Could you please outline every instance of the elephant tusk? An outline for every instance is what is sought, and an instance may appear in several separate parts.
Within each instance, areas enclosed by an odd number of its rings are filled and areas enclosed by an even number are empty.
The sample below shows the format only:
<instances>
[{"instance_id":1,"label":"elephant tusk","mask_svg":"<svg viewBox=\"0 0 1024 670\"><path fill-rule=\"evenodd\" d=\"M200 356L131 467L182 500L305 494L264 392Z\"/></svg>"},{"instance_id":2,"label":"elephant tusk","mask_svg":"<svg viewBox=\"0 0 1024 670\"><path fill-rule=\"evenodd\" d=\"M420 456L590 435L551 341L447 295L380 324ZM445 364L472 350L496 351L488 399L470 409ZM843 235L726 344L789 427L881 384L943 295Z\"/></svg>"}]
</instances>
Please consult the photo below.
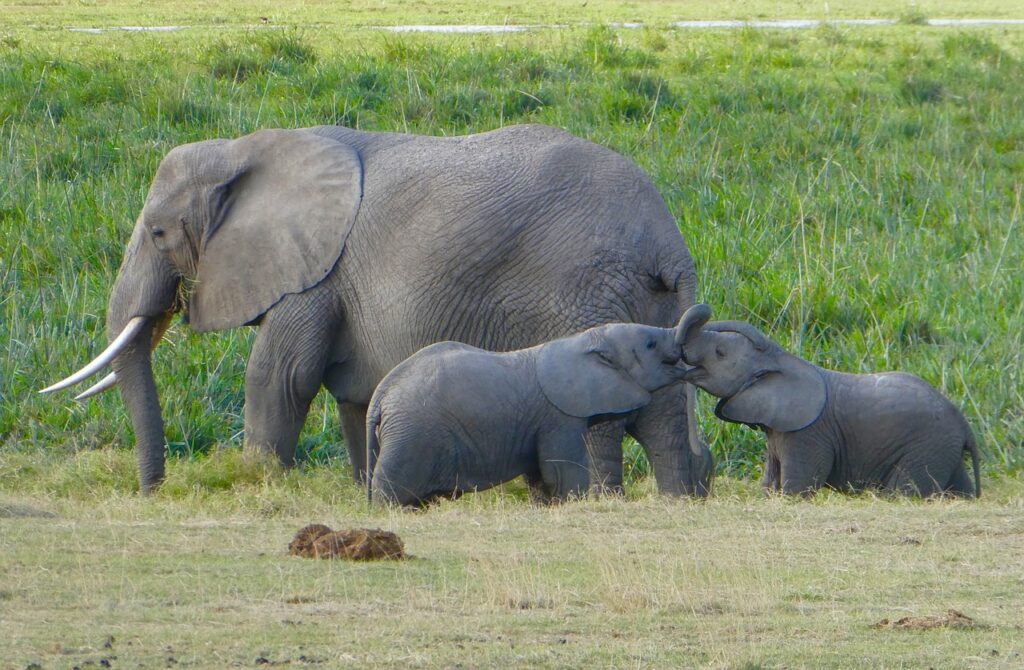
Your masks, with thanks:
<instances>
[{"instance_id":1,"label":"elephant tusk","mask_svg":"<svg viewBox=\"0 0 1024 670\"><path fill-rule=\"evenodd\" d=\"M113 387L117 384L116 372L111 372L101 380L75 397L75 401L81 401L93 396L101 393Z\"/></svg>"},{"instance_id":2,"label":"elephant tusk","mask_svg":"<svg viewBox=\"0 0 1024 670\"><path fill-rule=\"evenodd\" d=\"M91 362L77 372L61 381L39 391L39 393L47 393L63 389L73 385L93 375L108 364L128 346L138 333L146 324L147 318L140 316L136 316L131 319L113 342Z\"/></svg>"}]
</instances>

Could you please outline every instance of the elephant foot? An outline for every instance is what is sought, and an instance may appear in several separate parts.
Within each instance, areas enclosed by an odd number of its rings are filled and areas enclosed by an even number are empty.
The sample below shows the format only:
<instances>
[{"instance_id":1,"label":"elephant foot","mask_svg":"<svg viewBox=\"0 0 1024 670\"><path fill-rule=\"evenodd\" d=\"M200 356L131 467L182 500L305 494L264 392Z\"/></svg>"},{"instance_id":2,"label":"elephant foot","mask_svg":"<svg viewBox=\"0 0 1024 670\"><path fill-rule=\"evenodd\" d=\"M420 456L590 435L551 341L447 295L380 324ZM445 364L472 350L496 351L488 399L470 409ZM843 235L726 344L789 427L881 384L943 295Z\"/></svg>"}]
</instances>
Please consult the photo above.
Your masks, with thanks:
<instances>
[{"instance_id":1,"label":"elephant foot","mask_svg":"<svg viewBox=\"0 0 1024 670\"><path fill-rule=\"evenodd\" d=\"M263 444L255 444L246 443L243 447L243 459L247 464L262 468L267 471L281 471L294 466L294 457L290 456L286 459L271 446Z\"/></svg>"}]
</instances>

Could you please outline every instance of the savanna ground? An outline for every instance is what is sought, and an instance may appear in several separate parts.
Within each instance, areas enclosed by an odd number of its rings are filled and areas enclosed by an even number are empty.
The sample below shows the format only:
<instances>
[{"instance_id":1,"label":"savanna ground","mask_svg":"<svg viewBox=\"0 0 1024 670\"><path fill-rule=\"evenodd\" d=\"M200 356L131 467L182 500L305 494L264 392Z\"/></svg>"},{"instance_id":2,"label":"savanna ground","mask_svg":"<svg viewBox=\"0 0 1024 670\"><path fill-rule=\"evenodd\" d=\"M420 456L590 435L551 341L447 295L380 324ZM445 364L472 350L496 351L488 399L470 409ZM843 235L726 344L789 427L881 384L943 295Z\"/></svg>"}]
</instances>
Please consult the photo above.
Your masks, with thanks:
<instances>
[{"instance_id":1,"label":"savanna ground","mask_svg":"<svg viewBox=\"0 0 1024 670\"><path fill-rule=\"evenodd\" d=\"M231 8L196 3L0 2L0 574L0 667L136 667L278 664L424 666L1000 667L1024 666L1024 380L1024 239L1019 225L1024 143L1024 27L932 28L920 25L929 16L1024 18L1024 3L732 3L567 3L352 3L351 7L289 2ZM368 129L455 135L524 121L557 125L628 155L650 173L686 235L700 271L700 296L723 318L747 318L811 361L850 371L901 369L920 374L959 404L984 444L983 500L922 502L824 494L809 502L761 498L756 489L762 442L755 432L715 422L704 401L701 423L719 463L715 497L700 504L657 497L637 446L627 443L628 498L533 509L517 484L412 515L368 508L346 472L333 403L319 398L302 437L300 468L287 474L269 472L240 458L242 377L251 334L243 330L201 337L176 324L154 358L172 457L167 485L151 499L138 498L128 424L116 393L79 405L33 393L94 355L102 344L104 306L127 236L160 157L178 143L269 128L335 123ZM400 533L414 559L399 563L353 565L285 557L292 533L310 521L384 527ZM899 18L900 25L880 28L826 26L810 31L688 31L663 28L667 21L698 18L871 17ZM624 31L595 25L486 36L391 35L360 27L393 23L595 23L641 20L652 27ZM974 619L973 626L919 631L872 627L881 619L944 614L951 607ZM62 29L142 24L196 25L176 33L86 35Z\"/></svg>"}]
</instances>

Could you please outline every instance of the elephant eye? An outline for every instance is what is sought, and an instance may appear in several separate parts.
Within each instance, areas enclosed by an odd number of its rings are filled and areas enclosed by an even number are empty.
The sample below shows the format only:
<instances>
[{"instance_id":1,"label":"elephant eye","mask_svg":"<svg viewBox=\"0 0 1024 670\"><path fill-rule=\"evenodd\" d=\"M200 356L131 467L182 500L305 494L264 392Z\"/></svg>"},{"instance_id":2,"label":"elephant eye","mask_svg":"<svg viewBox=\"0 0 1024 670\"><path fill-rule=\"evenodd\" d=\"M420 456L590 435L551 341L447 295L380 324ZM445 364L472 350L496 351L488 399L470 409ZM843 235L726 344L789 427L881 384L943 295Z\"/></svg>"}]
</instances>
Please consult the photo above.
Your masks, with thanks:
<instances>
[{"instance_id":1,"label":"elephant eye","mask_svg":"<svg viewBox=\"0 0 1024 670\"><path fill-rule=\"evenodd\" d=\"M646 347L650 350L655 348L656 347L656 343L653 339L648 341Z\"/></svg>"},{"instance_id":2,"label":"elephant eye","mask_svg":"<svg viewBox=\"0 0 1024 670\"><path fill-rule=\"evenodd\" d=\"M716 355L719 359L723 359L726 355L724 351L723 351L721 347L716 347L715 351Z\"/></svg>"},{"instance_id":3,"label":"elephant eye","mask_svg":"<svg viewBox=\"0 0 1024 670\"><path fill-rule=\"evenodd\" d=\"M151 230L151 233L154 238L160 238L164 236L164 229L156 227Z\"/></svg>"}]
</instances>

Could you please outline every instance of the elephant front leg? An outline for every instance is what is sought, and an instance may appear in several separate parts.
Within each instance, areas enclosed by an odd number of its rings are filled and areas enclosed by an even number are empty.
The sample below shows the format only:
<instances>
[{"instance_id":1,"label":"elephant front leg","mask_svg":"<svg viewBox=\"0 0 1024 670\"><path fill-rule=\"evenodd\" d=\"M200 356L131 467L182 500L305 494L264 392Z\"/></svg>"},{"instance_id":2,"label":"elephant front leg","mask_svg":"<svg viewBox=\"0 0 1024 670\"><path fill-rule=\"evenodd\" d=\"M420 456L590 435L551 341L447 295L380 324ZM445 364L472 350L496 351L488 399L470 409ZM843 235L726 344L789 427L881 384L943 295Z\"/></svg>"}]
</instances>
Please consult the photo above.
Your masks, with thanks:
<instances>
[{"instance_id":1,"label":"elephant front leg","mask_svg":"<svg viewBox=\"0 0 1024 670\"><path fill-rule=\"evenodd\" d=\"M539 474L547 497L554 502L560 502L572 497L580 497L586 493L590 482L588 460L583 436L586 429L585 423L581 422L577 426L574 421L571 426L566 426L543 434L538 437L537 449Z\"/></svg>"},{"instance_id":2,"label":"elephant front leg","mask_svg":"<svg viewBox=\"0 0 1024 670\"><path fill-rule=\"evenodd\" d=\"M592 491L597 494L623 495L624 491L623 482L623 464L622 441L625 430L625 420L601 422L590 427L584 437L589 466L589 475Z\"/></svg>"},{"instance_id":3,"label":"elephant front leg","mask_svg":"<svg viewBox=\"0 0 1024 670\"><path fill-rule=\"evenodd\" d=\"M779 461L779 479L782 491L788 495L798 495L809 498L828 481L834 462L834 456L830 449L808 444L793 444L787 443L784 448L777 449Z\"/></svg>"},{"instance_id":4,"label":"elephant front leg","mask_svg":"<svg viewBox=\"0 0 1024 670\"><path fill-rule=\"evenodd\" d=\"M295 449L311 403L322 383L328 352L329 325L317 319L317 313L302 308L305 296L297 295L285 305L280 305L265 317L255 341L247 368L245 387L245 451L263 454L275 454L284 466L294 465Z\"/></svg>"},{"instance_id":5,"label":"elephant front leg","mask_svg":"<svg viewBox=\"0 0 1024 670\"><path fill-rule=\"evenodd\" d=\"M766 456L763 475L760 484L764 493L769 494L777 492L781 490L781 468L779 460L769 451Z\"/></svg>"}]
</instances>

